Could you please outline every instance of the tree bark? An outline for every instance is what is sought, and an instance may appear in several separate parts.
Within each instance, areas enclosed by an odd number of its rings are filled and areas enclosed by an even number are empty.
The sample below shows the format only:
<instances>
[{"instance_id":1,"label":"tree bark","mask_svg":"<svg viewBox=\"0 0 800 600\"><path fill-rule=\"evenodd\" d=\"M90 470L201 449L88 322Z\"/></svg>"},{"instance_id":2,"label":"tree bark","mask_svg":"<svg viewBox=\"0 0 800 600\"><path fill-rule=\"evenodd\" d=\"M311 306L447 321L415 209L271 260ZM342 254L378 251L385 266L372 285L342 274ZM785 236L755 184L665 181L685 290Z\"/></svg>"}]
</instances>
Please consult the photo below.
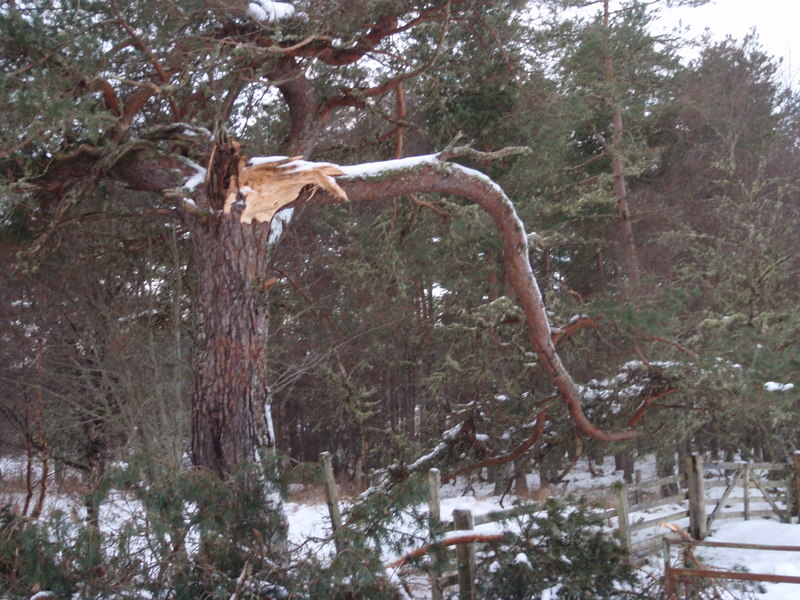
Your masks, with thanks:
<instances>
[{"instance_id":1,"label":"tree bark","mask_svg":"<svg viewBox=\"0 0 800 600\"><path fill-rule=\"evenodd\" d=\"M228 214L217 213L204 219L191 215L187 217L193 243L195 272L197 279L197 300L202 320L202 332L197 344L197 361L192 409L192 451L194 464L216 472L221 476L230 475L242 462L254 462L260 459L258 450L274 445L269 426L269 389L267 383L267 361L268 307L265 284L267 263L270 253L269 224L255 222L246 225L239 222L238 210Z\"/></svg>"},{"instance_id":2,"label":"tree bark","mask_svg":"<svg viewBox=\"0 0 800 600\"><path fill-rule=\"evenodd\" d=\"M608 149L611 155L615 195L617 199L617 212L620 235L620 243L625 267L626 283L629 291L636 291L640 285L640 276L629 206L625 170L619 151L624 130L622 109L618 99L615 94L608 101L612 110L612 135L611 144ZM615 82L615 74L609 41L607 38L604 56L604 76L606 81L611 87ZM609 0L604 0L603 24L607 37L609 34Z\"/></svg>"}]
</instances>

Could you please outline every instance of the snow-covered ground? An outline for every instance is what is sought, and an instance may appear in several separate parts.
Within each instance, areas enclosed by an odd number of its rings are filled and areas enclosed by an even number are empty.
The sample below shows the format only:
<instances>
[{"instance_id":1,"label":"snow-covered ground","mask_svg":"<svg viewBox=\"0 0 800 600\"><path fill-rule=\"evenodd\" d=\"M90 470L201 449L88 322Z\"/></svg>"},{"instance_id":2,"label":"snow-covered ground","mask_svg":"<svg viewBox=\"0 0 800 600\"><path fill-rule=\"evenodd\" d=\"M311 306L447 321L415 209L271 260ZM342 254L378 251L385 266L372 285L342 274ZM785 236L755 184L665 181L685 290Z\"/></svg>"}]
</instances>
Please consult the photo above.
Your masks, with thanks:
<instances>
[{"instance_id":1,"label":"snow-covered ground","mask_svg":"<svg viewBox=\"0 0 800 600\"><path fill-rule=\"evenodd\" d=\"M766 551L717 548L701 548L696 553L699 559L710 568L727 570L734 569L743 569L751 573L800 576L800 552ZM769 519L757 519L746 521L722 521L718 527L712 528L712 534L706 539L710 541L747 543L761 545L784 546L800 546L800 525L783 523ZM777 584L761 583L766 591L757 597L772 600L795 600L800 597L800 584L781 583Z\"/></svg>"},{"instance_id":2,"label":"snow-covered ground","mask_svg":"<svg viewBox=\"0 0 800 600\"><path fill-rule=\"evenodd\" d=\"M695 553L708 568L745 570L754 573L800 576L800 553L735 549L701 548ZM748 521L736 520L716 520L707 540L770 545L800 546L800 525L780 523L777 519L754 518ZM324 502L308 502L294 495L285 505L289 526L290 542L323 554L333 552L327 507ZM471 510L475 517L510 508L516 499L512 496L501 497L492 494L490 484L459 481L441 487L441 516L448 520L455 508ZM538 500L549 495L579 494L584 490L611 485L622 477L610 462L594 468L594 474L590 474L585 463L581 462L560 485L533 495ZM101 520L107 528L138 517L136 503L120 494L114 494L103 507ZM631 514L631 522L656 521L652 526L634 534L634 541L644 536L662 536L668 531L658 525L658 520L685 507L682 503L670 505ZM766 600L781 600L800 598L800 584L762 584L763 593L757 596ZM58 509L81 513L80 495L60 496L50 493L47 499L46 510ZM425 577L404 572L403 576L412 578L412 600L426 600L431 597ZM655 470L652 461L641 461L642 480L653 479ZM662 572L663 564L659 553L650 558L650 572L657 576ZM756 510L767 507L757 490L751 490L751 509ZM496 523L476 526L479 533L494 533L499 529ZM723 488L708 488L708 498L719 497ZM0 491L0 502L20 500ZM531 475L528 483L533 490L539 485L538 477ZM686 527L688 519L670 519L677 525ZM11 472L10 466L1 460L5 476ZM733 492L727 505L734 505L738 492ZM387 564L398 557L387 552L385 557ZM615 519L609 519L609 527L616 526ZM741 510L741 507L731 506L731 510Z\"/></svg>"}]
</instances>

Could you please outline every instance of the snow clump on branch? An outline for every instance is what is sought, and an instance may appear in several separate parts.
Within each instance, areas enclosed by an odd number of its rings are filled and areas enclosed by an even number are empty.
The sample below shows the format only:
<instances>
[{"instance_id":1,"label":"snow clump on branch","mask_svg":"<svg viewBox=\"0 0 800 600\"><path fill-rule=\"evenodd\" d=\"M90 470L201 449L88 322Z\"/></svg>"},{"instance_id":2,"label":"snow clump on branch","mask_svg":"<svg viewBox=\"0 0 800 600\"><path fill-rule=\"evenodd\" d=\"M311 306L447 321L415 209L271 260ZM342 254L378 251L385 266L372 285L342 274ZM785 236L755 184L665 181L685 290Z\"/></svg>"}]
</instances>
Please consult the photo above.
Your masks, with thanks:
<instances>
[{"instance_id":1,"label":"snow clump on branch","mask_svg":"<svg viewBox=\"0 0 800 600\"><path fill-rule=\"evenodd\" d=\"M254 19L261 22L276 22L291 17L295 15L295 9L293 5L285 2L278 2L270 0L257 0L248 4L248 15Z\"/></svg>"},{"instance_id":2,"label":"snow clump on branch","mask_svg":"<svg viewBox=\"0 0 800 600\"><path fill-rule=\"evenodd\" d=\"M769 392L780 392L791 391L795 387L793 383L784 383L784 384L777 382L765 382L764 385L764 389Z\"/></svg>"}]
</instances>

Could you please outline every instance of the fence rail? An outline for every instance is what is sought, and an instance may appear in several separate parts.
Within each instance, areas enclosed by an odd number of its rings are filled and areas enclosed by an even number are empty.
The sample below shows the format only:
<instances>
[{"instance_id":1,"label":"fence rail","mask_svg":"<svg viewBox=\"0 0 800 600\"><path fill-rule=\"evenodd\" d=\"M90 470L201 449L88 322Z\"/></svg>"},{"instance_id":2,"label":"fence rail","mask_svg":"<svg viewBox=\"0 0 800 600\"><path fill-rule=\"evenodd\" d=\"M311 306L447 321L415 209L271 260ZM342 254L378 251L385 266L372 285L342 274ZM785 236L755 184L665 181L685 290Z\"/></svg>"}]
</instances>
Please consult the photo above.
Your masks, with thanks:
<instances>
[{"instance_id":1,"label":"fence rail","mask_svg":"<svg viewBox=\"0 0 800 600\"><path fill-rule=\"evenodd\" d=\"M800 577L796 576L729 571L710 569L696 563L694 567L689 566L681 567L673 566L671 557L670 546L675 545L686 546L691 549L695 547L707 547L730 548L769 551L800 552L800 546L775 546L740 543L689 540L668 535L663 537L663 549L665 588L667 600L677 600L678 588L682 578L709 579L728 579L732 580L800 584Z\"/></svg>"}]
</instances>

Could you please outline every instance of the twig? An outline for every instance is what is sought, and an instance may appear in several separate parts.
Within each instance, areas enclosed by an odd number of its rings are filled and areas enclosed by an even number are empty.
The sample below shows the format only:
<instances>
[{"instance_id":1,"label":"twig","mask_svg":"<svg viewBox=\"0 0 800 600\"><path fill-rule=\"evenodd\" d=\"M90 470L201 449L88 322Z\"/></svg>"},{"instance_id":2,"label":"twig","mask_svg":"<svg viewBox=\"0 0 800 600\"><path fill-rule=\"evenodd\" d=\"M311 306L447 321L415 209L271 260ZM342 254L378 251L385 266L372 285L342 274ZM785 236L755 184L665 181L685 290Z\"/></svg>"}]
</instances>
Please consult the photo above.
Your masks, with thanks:
<instances>
[{"instance_id":1,"label":"twig","mask_svg":"<svg viewBox=\"0 0 800 600\"><path fill-rule=\"evenodd\" d=\"M487 152L476 150L468 146L455 146L447 148L438 154L438 158L443 161L449 160L453 158L470 158L480 162L488 162L505 158L509 156L532 154L533 150L529 147L523 146L519 146L507 147L500 150Z\"/></svg>"}]
</instances>

